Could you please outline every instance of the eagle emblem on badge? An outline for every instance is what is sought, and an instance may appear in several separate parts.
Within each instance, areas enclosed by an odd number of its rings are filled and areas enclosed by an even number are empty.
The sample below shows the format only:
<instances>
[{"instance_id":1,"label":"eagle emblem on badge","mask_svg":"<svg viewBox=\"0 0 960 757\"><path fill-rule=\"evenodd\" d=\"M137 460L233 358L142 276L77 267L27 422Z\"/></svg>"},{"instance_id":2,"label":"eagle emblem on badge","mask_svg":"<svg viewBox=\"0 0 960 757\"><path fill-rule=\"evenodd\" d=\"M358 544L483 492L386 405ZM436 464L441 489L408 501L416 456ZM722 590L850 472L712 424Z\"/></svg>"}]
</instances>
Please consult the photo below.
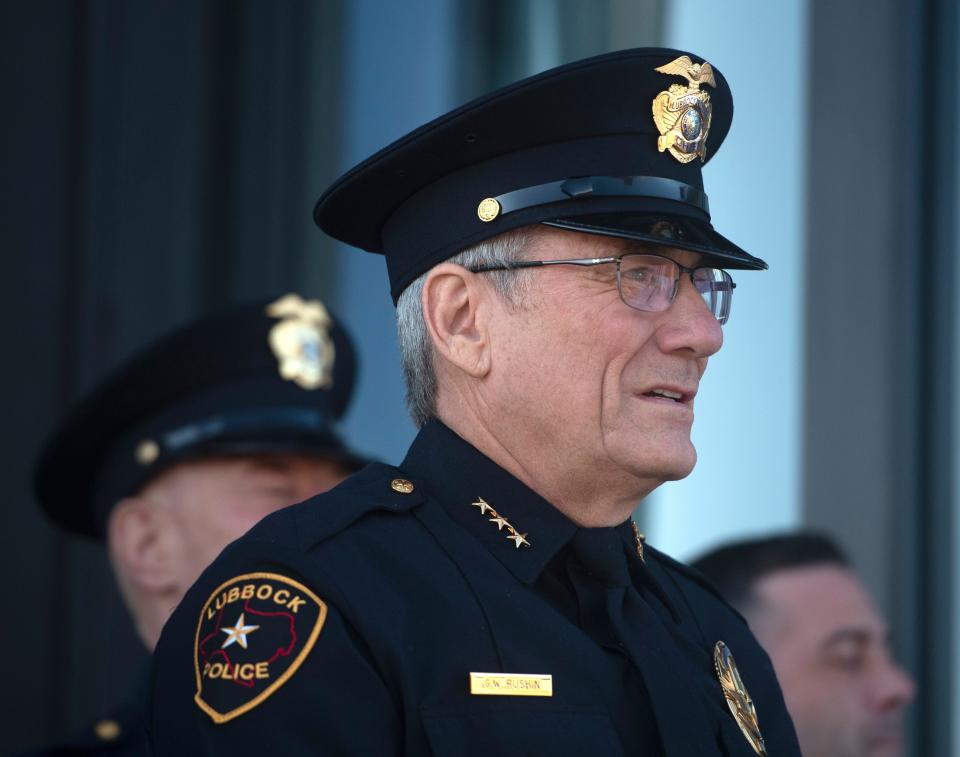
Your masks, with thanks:
<instances>
[{"instance_id":1,"label":"eagle emblem on badge","mask_svg":"<svg viewBox=\"0 0 960 757\"><path fill-rule=\"evenodd\" d=\"M743 683L731 652L723 641L717 641L714 648L714 660L716 672L728 707L744 736L759 756L766 757L765 743L760 731L756 708Z\"/></svg>"},{"instance_id":2,"label":"eagle emblem on badge","mask_svg":"<svg viewBox=\"0 0 960 757\"><path fill-rule=\"evenodd\" d=\"M316 300L305 301L296 294L287 294L266 307L267 316L281 319L269 331L268 342L279 363L278 370L283 379L294 381L299 386L308 390L331 387L333 383L332 373L335 357L334 344L328 332L333 322L324 305Z\"/></svg>"},{"instance_id":3,"label":"eagle emblem on badge","mask_svg":"<svg viewBox=\"0 0 960 757\"><path fill-rule=\"evenodd\" d=\"M665 91L661 91L652 102L653 119L660 134L657 145L660 152L668 150L673 157L682 163L688 163L698 156L702 163L706 158L706 143L712 115L712 106L708 92L700 89L701 85L717 86L710 63L697 64L685 55L655 69L659 73L686 77L688 85L673 84Z\"/></svg>"}]
</instances>

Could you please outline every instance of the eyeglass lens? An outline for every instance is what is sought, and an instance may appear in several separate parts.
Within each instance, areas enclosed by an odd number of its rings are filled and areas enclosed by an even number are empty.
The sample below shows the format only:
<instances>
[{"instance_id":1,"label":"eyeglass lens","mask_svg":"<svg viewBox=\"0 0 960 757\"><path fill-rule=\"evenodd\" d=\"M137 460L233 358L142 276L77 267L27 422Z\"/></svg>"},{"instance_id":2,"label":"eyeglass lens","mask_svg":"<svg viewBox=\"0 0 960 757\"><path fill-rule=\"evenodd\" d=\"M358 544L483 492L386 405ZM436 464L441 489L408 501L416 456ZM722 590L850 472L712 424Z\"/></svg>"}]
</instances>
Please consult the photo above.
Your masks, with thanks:
<instances>
[{"instance_id":1,"label":"eyeglass lens","mask_svg":"<svg viewBox=\"0 0 960 757\"><path fill-rule=\"evenodd\" d=\"M669 307L678 291L681 269L673 260L657 256L638 254L622 256L619 270L619 286L622 299L628 305L639 310L651 312L663 311ZM731 277L726 271L716 268L703 267L694 269L691 273L691 281L711 312L722 325L729 317L733 286Z\"/></svg>"}]
</instances>

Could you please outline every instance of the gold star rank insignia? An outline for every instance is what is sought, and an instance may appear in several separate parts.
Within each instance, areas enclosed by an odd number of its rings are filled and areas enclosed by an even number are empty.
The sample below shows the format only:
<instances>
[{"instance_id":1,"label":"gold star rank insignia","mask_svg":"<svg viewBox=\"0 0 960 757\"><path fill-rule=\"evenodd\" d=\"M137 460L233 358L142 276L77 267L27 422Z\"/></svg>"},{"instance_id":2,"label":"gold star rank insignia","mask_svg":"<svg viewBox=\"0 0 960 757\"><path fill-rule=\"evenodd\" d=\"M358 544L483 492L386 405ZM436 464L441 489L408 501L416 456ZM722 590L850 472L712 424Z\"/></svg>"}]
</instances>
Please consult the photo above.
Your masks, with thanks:
<instances>
[{"instance_id":1,"label":"gold star rank insignia","mask_svg":"<svg viewBox=\"0 0 960 757\"><path fill-rule=\"evenodd\" d=\"M472 505L478 507L482 516L489 511L493 512L493 508L483 499L478 497L477 501L473 502Z\"/></svg>"},{"instance_id":2,"label":"gold star rank insignia","mask_svg":"<svg viewBox=\"0 0 960 757\"><path fill-rule=\"evenodd\" d=\"M498 525L498 531L509 525L506 519L501 516L496 517L488 519L494 523Z\"/></svg>"},{"instance_id":3,"label":"gold star rank insignia","mask_svg":"<svg viewBox=\"0 0 960 757\"><path fill-rule=\"evenodd\" d=\"M766 757L765 743L760 731L756 709L741 678L732 654L723 641L717 641L714 650L715 667L728 707L744 736L759 756Z\"/></svg>"},{"instance_id":4,"label":"gold star rank insignia","mask_svg":"<svg viewBox=\"0 0 960 757\"><path fill-rule=\"evenodd\" d=\"M505 538L514 541L517 549L518 549L522 546L530 547L530 543L526 539L526 534L521 534L518 532L515 531Z\"/></svg>"},{"instance_id":5,"label":"gold star rank insignia","mask_svg":"<svg viewBox=\"0 0 960 757\"><path fill-rule=\"evenodd\" d=\"M518 549L522 546L531 547L530 542L525 538L527 534L520 534L504 515L502 515L482 498L478 497L478 499L470 504L479 508L482 515L490 514L491 516L488 521L497 525L498 532L505 528L508 532L507 539L513 541Z\"/></svg>"}]
</instances>

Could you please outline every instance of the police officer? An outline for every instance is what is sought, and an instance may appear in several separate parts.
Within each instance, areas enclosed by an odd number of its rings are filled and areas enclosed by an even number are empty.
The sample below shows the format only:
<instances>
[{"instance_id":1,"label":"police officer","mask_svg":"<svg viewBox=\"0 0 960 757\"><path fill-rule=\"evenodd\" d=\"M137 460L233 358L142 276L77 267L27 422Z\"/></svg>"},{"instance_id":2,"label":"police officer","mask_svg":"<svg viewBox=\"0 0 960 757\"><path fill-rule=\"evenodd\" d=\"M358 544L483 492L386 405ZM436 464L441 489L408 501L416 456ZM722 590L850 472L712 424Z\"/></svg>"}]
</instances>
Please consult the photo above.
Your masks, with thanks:
<instances>
[{"instance_id":1,"label":"police officer","mask_svg":"<svg viewBox=\"0 0 960 757\"><path fill-rule=\"evenodd\" d=\"M708 358L720 348L734 286L727 268L762 269L767 266L713 230L700 171L731 127L732 101L727 82L708 62L674 50L642 49L613 53L550 70L469 103L405 136L342 176L318 201L314 219L331 236L386 257L411 408L421 431L400 466L370 465L336 490L266 519L221 555L179 606L158 645L149 726L156 753L246 753L402 755L798 755L796 738L769 661L740 617L698 575L645 544L629 517L637 502L662 483L688 475L696 459L690 440L693 401Z\"/></svg>"},{"instance_id":2,"label":"police officer","mask_svg":"<svg viewBox=\"0 0 960 757\"><path fill-rule=\"evenodd\" d=\"M334 486L365 462L343 444L335 427L350 402L356 361L348 335L322 303L293 295L244 305L193 322L145 348L86 397L50 439L35 468L35 487L39 502L56 524L71 532L106 542L121 592L145 647L152 651L166 618L204 568L224 547L265 515ZM50 752L78 754L147 754L143 717L144 682L130 682L130 701Z\"/></svg>"}]
</instances>

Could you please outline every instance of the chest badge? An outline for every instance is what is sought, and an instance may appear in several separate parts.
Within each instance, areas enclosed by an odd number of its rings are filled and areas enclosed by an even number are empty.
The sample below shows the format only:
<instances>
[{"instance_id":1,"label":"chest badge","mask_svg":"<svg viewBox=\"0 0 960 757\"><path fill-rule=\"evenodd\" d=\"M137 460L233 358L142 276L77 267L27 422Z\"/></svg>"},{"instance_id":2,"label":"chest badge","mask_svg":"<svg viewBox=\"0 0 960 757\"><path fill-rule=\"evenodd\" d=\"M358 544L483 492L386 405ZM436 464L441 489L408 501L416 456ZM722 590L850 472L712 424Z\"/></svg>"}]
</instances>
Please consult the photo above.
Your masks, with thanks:
<instances>
[{"instance_id":1,"label":"chest badge","mask_svg":"<svg viewBox=\"0 0 960 757\"><path fill-rule=\"evenodd\" d=\"M279 372L282 378L293 381L301 387L308 390L331 387L335 353L334 345L329 333L332 320L323 304L316 300L305 301L296 294L289 294L268 305L266 310L267 316L282 319L271 328L268 337L270 346L279 363Z\"/></svg>"},{"instance_id":2,"label":"chest badge","mask_svg":"<svg viewBox=\"0 0 960 757\"><path fill-rule=\"evenodd\" d=\"M714 650L714 658L715 668L728 706L742 733L758 755L766 757L765 743L760 731L756 709L741 678L732 654L723 641L717 641Z\"/></svg>"},{"instance_id":3,"label":"chest badge","mask_svg":"<svg viewBox=\"0 0 960 757\"><path fill-rule=\"evenodd\" d=\"M660 134L657 144L659 152L669 151L672 156L681 163L688 163L698 156L702 163L706 158L706 144L712 116L712 106L709 93L699 88L704 84L716 87L716 82L710 63L695 64L688 56L684 55L654 70L667 75L682 76L689 82L687 87L675 83L657 95L653 102L653 119Z\"/></svg>"}]
</instances>

